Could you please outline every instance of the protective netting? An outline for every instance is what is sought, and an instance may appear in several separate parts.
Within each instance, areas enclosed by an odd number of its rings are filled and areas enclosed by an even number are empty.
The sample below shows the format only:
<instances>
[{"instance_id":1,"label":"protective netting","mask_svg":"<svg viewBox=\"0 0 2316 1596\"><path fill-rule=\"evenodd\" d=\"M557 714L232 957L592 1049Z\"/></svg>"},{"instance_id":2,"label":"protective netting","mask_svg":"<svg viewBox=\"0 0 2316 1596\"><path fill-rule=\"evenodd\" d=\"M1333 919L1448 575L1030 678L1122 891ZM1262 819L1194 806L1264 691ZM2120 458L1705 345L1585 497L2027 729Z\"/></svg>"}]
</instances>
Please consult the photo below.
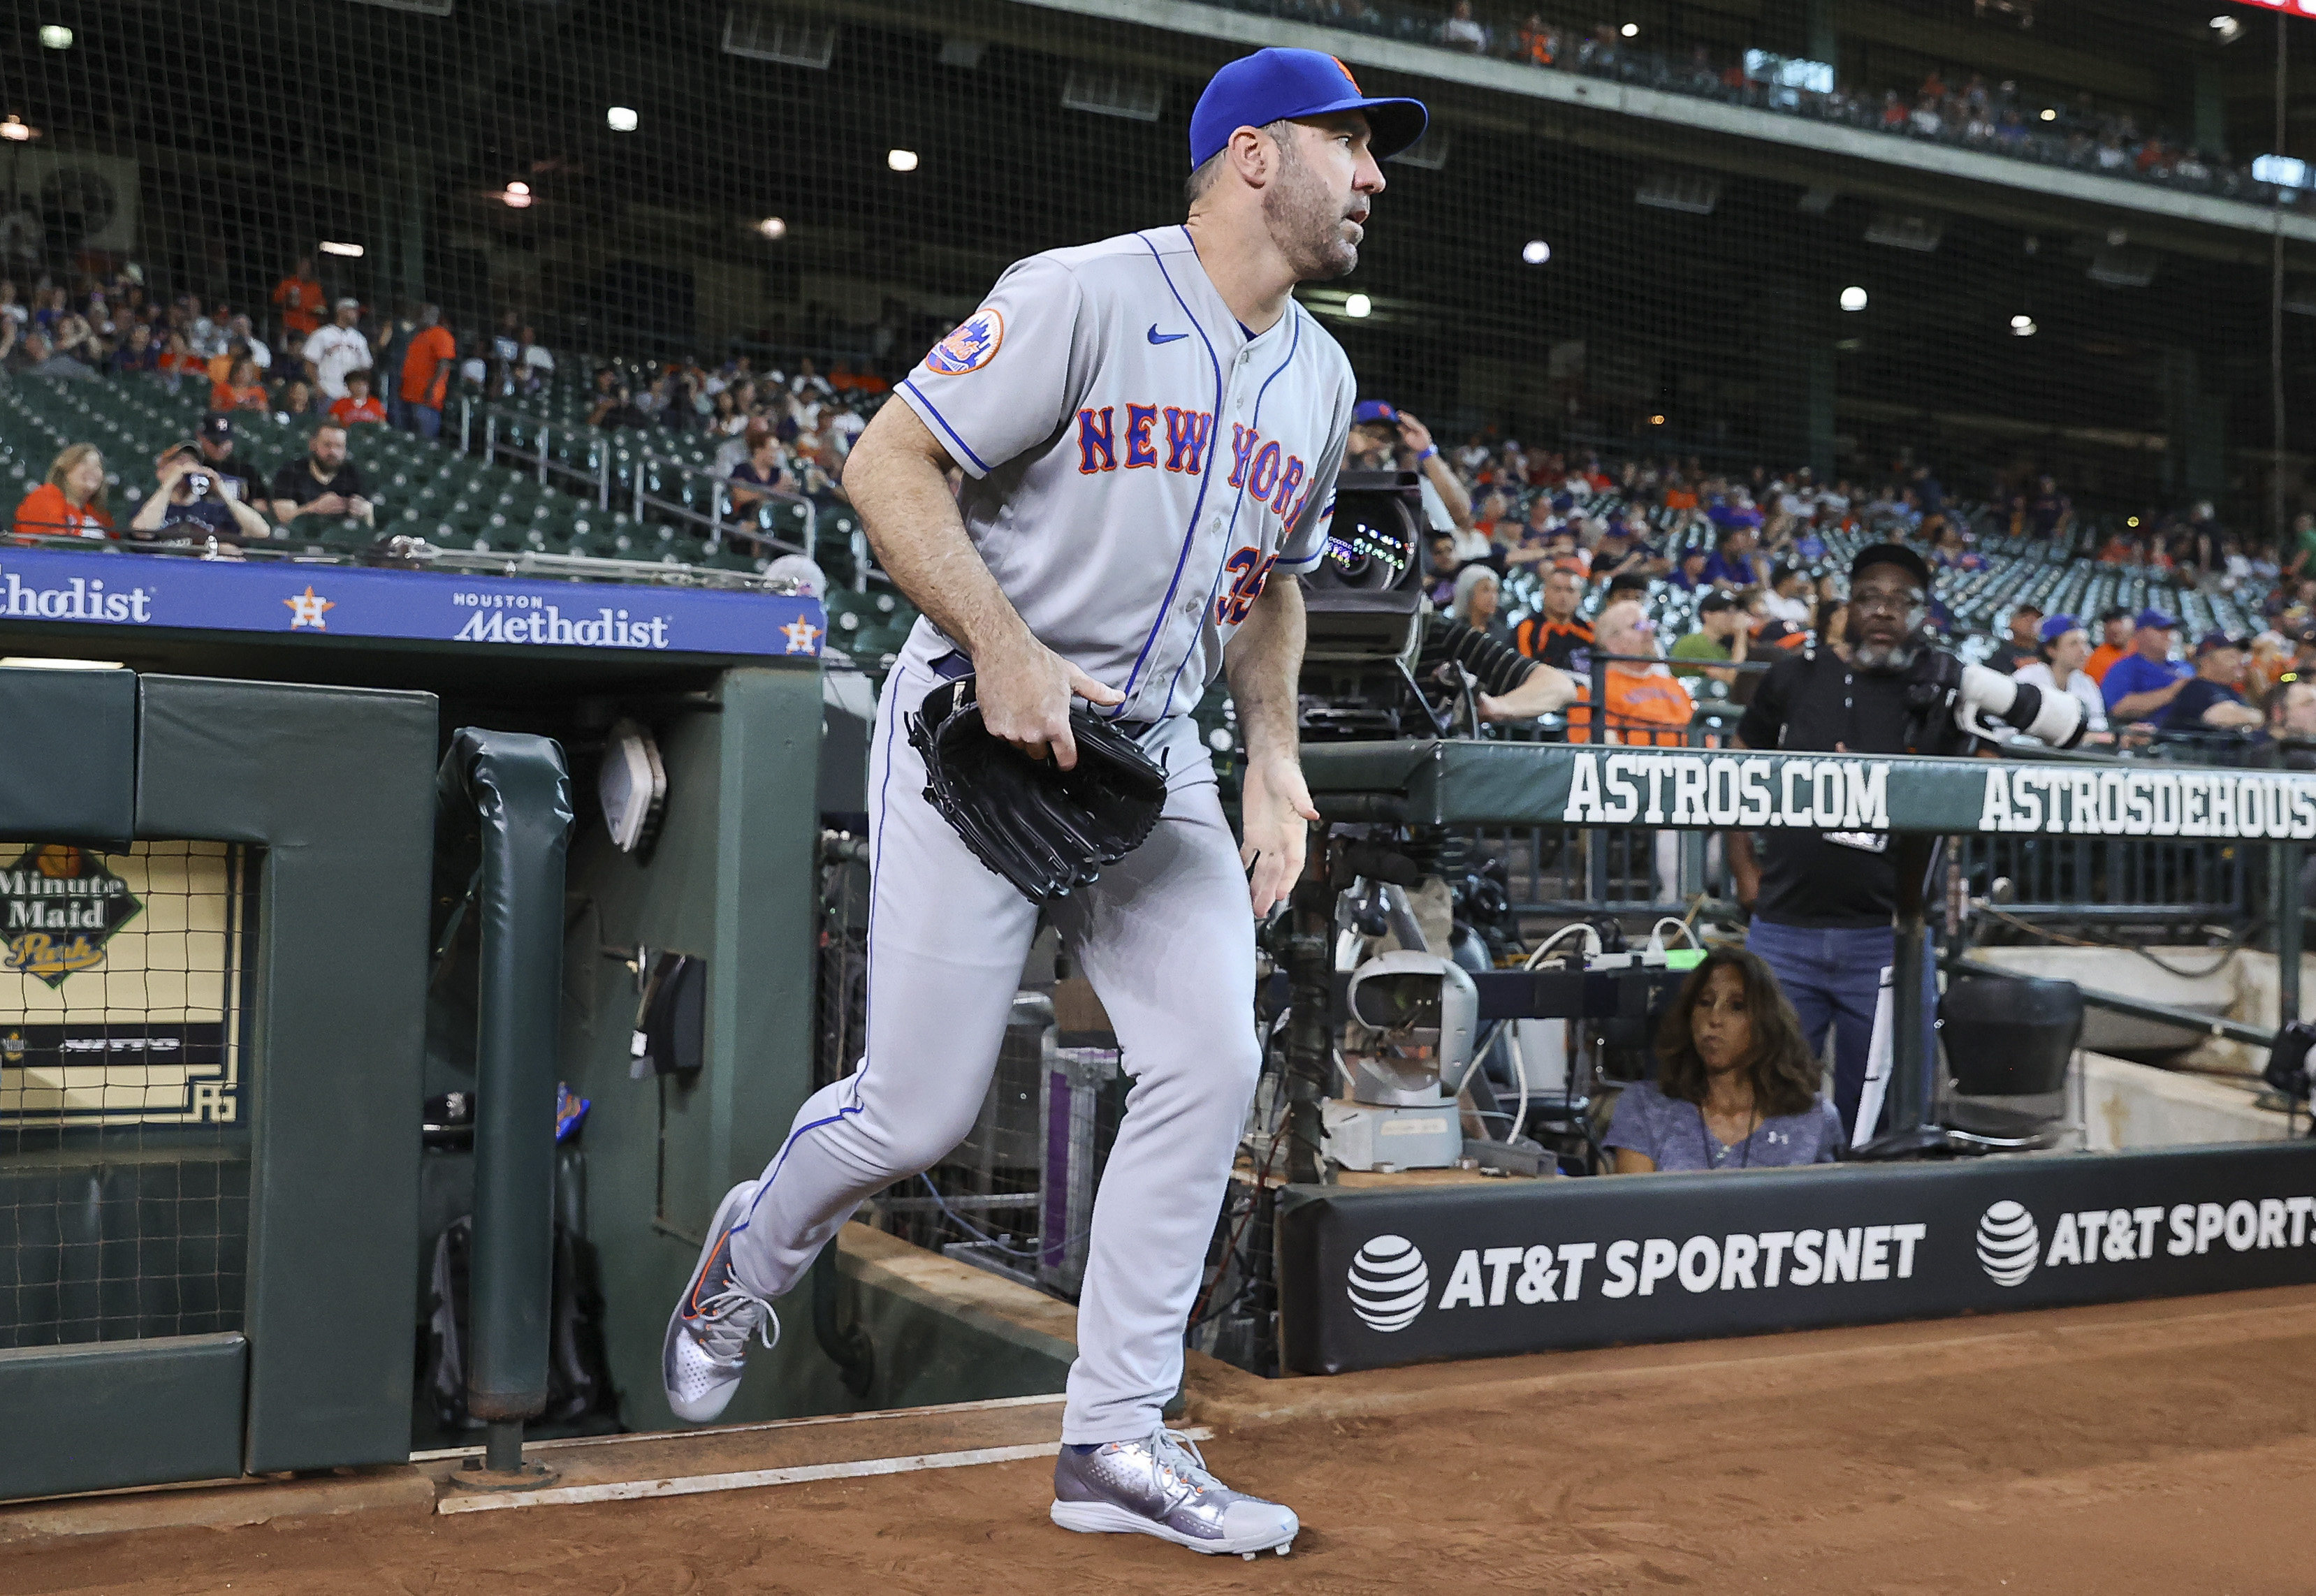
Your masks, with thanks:
<instances>
[{"instance_id":1,"label":"protective netting","mask_svg":"<svg viewBox=\"0 0 2316 1596\"><path fill-rule=\"evenodd\" d=\"M240 1327L247 1237L249 1151L243 1041L247 861L240 849L217 842L151 842L108 855L67 845L0 844L0 1346L20 1347L218 1332Z\"/></svg>"},{"instance_id":2,"label":"protective netting","mask_svg":"<svg viewBox=\"0 0 2316 1596\"><path fill-rule=\"evenodd\" d=\"M368 512L306 511L292 541L327 548L395 530L451 550L523 551L747 571L805 545L850 578L860 558L833 477L884 389L1020 254L1177 217L1189 108L1215 65L1260 42L1332 49L1375 90L1425 95L1434 132L1391 167L1358 272L1304 294L1352 354L1366 389L1421 414L1443 444L1521 442L1522 477L1656 458L1758 492L1802 466L1857 502L1926 465L1951 497L2018 521L2048 492L2069 498L2085 548L2177 561L2178 531L2268 536L2301 503L2303 429L2276 434L2276 378L2305 368L2311 333L2295 274L2315 235L2279 120L2276 18L2249 11L2000 0L1629 8L1611 15L1463 1L1254 0L1173 8L1164 24L1108 0L812 8L759 0L683 0L643 13L603 0L196 0L154 18L80 0L22 13L0 44L8 88L0 265L13 285L11 364L143 370L137 395L10 407L0 430L21 492L42 483L63 441L102 448L117 526L150 501L156 453L219 405L271 522L272 474L301 463L313 419L348 398ZM889 611L854 621L885 652ZM751 465L750 422L771 435Z\"/></svg>"}]
</instances>

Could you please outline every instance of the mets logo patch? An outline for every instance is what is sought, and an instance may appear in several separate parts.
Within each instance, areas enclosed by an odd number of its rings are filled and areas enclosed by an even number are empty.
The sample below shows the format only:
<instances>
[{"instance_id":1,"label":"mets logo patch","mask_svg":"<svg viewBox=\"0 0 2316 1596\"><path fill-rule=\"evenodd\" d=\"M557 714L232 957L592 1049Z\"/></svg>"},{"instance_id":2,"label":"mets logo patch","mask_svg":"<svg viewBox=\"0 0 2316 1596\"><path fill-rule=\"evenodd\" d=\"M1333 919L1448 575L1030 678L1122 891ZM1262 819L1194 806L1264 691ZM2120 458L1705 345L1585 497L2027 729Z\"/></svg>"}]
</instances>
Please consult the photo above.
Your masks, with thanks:
<instances>
[{"instance_id":1,"label":"mets logo patch","mask_svg":"<svg viewBox=\"0 0 2316 1596\"><path fill-rule=\"evenodd\" d=\"M988 364L1001 347L1004 329L1002 315L994 307L984 307L958 325L928 353L925 363L931 370L940 375L962 376L979 369Z\"/></svg>"}]
</instances>

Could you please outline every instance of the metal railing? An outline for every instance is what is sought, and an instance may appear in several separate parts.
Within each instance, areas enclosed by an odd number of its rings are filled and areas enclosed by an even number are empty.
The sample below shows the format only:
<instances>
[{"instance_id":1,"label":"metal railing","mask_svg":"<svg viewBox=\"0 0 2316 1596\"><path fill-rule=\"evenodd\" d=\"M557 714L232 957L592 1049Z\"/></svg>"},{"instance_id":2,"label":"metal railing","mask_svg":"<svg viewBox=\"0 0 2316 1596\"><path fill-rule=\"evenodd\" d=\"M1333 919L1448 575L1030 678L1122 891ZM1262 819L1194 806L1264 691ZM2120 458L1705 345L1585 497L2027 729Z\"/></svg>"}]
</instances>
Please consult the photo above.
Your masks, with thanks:
<instances>
[{"instance_id":1,"label":"metal railing","mask_svg":"<svg viewBox=\"0 0 2316 1596\"><path fill-rule=\"evenodd\" d=\"M502 415L498 406L461 400L459 450L494 460L505 457L533 471L543 487L556 478L582 485L601 510L610 511L616 495L638 522L652 519L697 525L712 545L734 536L766 548L813 556L817 550L819 506L807 495L749 483L634 445L620 443L597 427L562 424L558 430L584 446L592 466L553 458L553 439L559 424L519 411ZM801 544L779 538L738 514L735 489L797 509L802 522ZM651 491L650 477L655 472L707 484L708 509ZM866 536L856 519L850 536L853 588L866 591L871 573ZM625 483L619 483L613 459L624 448L635 466Z\"/></svg>"}]
</instances>

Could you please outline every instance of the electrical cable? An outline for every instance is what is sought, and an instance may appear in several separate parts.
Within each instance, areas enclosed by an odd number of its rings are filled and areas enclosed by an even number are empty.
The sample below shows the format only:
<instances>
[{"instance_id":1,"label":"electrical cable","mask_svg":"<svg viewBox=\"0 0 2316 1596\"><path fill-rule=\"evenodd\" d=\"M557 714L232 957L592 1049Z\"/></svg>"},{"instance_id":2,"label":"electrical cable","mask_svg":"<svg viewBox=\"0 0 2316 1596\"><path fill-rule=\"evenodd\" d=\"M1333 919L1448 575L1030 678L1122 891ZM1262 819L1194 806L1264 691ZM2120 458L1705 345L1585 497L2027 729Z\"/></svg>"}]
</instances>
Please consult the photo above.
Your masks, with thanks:
<instances>
[{"instance_id":1,"label":"electrical cable","mask_svg":"<svg viewBox=\"0 0 2316 1596\"><path fill-rule=\"evenodd\" d=\"M1586 921L1574 921L1565 926L1547 938L1528 957L1523 968L1536 970L1552 948L1561 940L1572 933L1581 932L1586 938L1590 954L1597 956L1602 953L1603 945L1597 927Z\"/></svg>"},{"instance_id":2,"label":"electrical cable","mask_svg":"<svg viewBox=\"0 0 2316 1596\"><path fill-rule=\"evenodd\" d=\"M1678 918L1669 916L1660 916L1651 927L1650 939L1652 944L1657 942L1659 931L1665 926L1672 926L1683 935L1692 948L1702 949L1703 944L1689 924L1688 918ZM1692 916L1697 911L1694 905L1689 912Z\"/></svg>"},{"instance_id":3,"label":"electrical cable","mask_svg":"<svg viewBox=\"0 0 2316 1596\"><path fill-rule=\"evenodd\" d=\"M2184 979L2203 979L2218 973L2267 928L2265 919L2255 919L2223 944L2217 960L2206 970L2190 971L2175 966L2143 947L2118 942L2088 939L2053 931L2009 914L1991 904L1980 904L1979 911L2014 927L2057 944L2081 948L2124 952L2144 959L2167 972Z\"/></svg>"}]
</instances>

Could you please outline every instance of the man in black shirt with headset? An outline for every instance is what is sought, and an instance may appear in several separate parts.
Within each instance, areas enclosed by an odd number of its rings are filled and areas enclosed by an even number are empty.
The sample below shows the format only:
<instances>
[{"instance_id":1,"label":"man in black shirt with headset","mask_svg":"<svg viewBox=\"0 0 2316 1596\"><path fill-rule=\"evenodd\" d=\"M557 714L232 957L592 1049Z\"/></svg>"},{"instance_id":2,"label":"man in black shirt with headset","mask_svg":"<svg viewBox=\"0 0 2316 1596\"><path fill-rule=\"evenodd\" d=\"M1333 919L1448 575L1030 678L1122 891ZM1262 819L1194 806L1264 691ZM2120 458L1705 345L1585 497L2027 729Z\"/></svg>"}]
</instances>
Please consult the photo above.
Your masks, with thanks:
<instances>
[{"instance_id":1,"label":"man in black shirt with headset","mask_svg":"<svg viewBox=\"0 0 2316 1596\"><path fill-rule=\"evenodd\" d=\"M2080 709L2065 695L2047 695L1933 648L1923 634L1933 577L1926 561L1903 545L1878 544L1862 549L1852 563L1848 625L1848 658L1823 644L1779 660L1764 677L1737 730L1738 742L1747 749L1889 755L1956 755L1973 751L1980 713L2064 747L2080 739ZM1810 1047L1821 1049L1830 1026L1835 1037L1835 1104L1847 1131L1856 1133L1882 969L1894 965L1899 854L1889 833L1780 831L1765 838L1759 858L1751 832L1729 834L1729 857L1741 900L1754 909L1747 944L1770 965L1800 1018ZM1935 982L1926 996L1925 1014L1935 1012Z\"/></svg>"}]
</instances>

